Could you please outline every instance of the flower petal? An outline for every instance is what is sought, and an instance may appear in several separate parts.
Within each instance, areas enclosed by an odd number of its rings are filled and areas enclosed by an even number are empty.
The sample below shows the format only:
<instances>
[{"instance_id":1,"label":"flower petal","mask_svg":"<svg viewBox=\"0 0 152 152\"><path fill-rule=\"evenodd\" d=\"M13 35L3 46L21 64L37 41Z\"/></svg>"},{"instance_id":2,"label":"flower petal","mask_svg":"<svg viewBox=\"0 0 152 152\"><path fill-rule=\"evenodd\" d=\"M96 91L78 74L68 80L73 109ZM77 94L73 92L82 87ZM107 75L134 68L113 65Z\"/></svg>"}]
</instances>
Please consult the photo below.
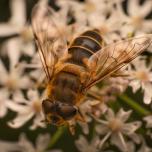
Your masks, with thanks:
<instances>
[{"instance_id":1,"label":"flower petal","mask_svg":"<svg viewBox=\"0 0 152 152\"><path fill-rule=\"evenodd\" d=\"M23 26L25 24L26 20L26 9L25 4L26 6L26 1L24 0L13 0L12 2L11 0L10 6L11 4L10 9L11 7L11 12L12 16L11 17L10 22L16 25Z\"/></svg>"},{"instance_id":2,"label":"flower petal","mask_svg":"<svg viewBox=\"0 0 152 152\"><path fill-rule=\"evenodd\" d=\"M111 120L111 119L115 118L115 114L112 109L108 108L107 113L105 116L105 117L107 120Z\"/></svg>"},{"instance_id":3,"label":"flower petal","mask_svg":"<svg viewBox=\"0 0 152 152\"><path fill-rule=\"evenodd\" d=\"M128 12L130 16L136 16L137 14L138 11L139 13L139 6L138 8L139 4L138 0L129 0L128 3Z\"/></svg>"},{"instance_id":4,"label":"flower petal","mask_svg":"<svg viewBox=\"0 0 152 152\"><path fill-rule=\"evenodd\" d=\"M20 90L16 90L13 94L13 100L14 102L27 104L28 101L26 100L24 96L22 91Z\"/></svg>"},{"instance_id":5,"label":"flower petal","mask_svg":"<svg viewBox=\"0 0 152 152\"><path fill-rule=\"evenodd\" d=\"M13 39L9 39L5 44L5 48L8 54L10 61L10 70L12 70L17 63L18 63L20 55L20 50L21 52L20 47L20 38L11 38Z\"/></svg>"},{"instance_id":6,"label":"flower petal","mask_svg":"<svg viewBox=\"0 0 152 152\"><path fill-rule=\"evenodd\" d=\"M23 132L19 137L19 140L18 145L19 145L21 149L19 149L23 152L30 151L30 152L34 152L35 151L34 148L33 144L27 140L26 136Z\"/></svg>"},{"instance_id":7,"label":"flower petal","mask_svg":"<svg viewBox=\"0 0 152 152\"><path fill-rule=\"evenodd\" d=\"M110 130L109 129L106 125L100 125L102 124L98 125L97 125L95 129L98 134L103 135L107 134Z\"/></svg>"},{"instance_id":8,"label":"flower petal","mask_svg":"<svg viewBox=\"0 0 152 152\"><path fill-rule=\"evenodd\" d=\"M131 81L129 85L132 87L134 93L141 87L140 84L139 80L135 80Z\"/></svg>"},{"instance_id":9,"label":"flower petal","mask_svg":"<svg viewBox=\"0 0 152 152\"><path fill-rule=\"evenodd\" d=\"M29 89L33 87L31 86L35 85L33 83L28 76L22 76L19 81L19 88L24 89Z\"/></svg>"},{"instance_id":10,"label":"flower petal","mask_svg":"<svg viewBox=\"0 0 152 152\"><path fill-rule=\"evenodd\" d=\"M144 86L144 103L146 104L150 104L152 100L152 92L151 94L152 90L152 84L150 83L146 83Z\"/></svg>"},{"instance_id":11,"label":"flower petal","mask_svg":"<svg viewBox=\"0 0 152 152\"><path fill-rule=\"evenodd\" d=\"M152 128L152 115L150 115L145 117L144 118L144 122L145 120L147 124L146 125L147 128Z\"/></svg>"},{"instance_id":12,"label":"flower petal","mask_svg":"<svg viewBox=\"0 0 152 152\"><path fill-rule=\"evenodd\" d=\"M145 2L141 5L139 14L140 14L141 17L145 18L147 15L148 14L151 12L152 8L152 1L146 0L147 1L143 1Z\"/></svg>"},{"instance_id":13,"label":"flower petal","mask_svg":"<svg viewBox=\"0 0 152 152\"><path fill-rule=\"evenodd\" d=\"M123 133L127 135L133 134L141 125L141 122L139 121L133 121L135 122L125 123L125 124L122 129Z\"/></svg>"},{"instance_id":14,"label":"flower petal","mask_svg":"<svg viewBox=\"0 0 152 152\"><path fill-rule=\"evenodd\" d=\"M118 119L123 122L127 121L130 116L132 111L130 110L126 112L127 111L125 111L121 108L117 114L116 115L117 119Z\"/></svg>"},{"instance_id":15,"label":"flower petal","mask_svg":"<svg viewBox=\"0 0 152 152\"><path fill-rule=\"evenodd\" d=\"M8 123L9 126L13 128L18 128L22 126L33 117L34 113L32 112L28 113L30 112L25 112L27 113L21 113L23 114L20 113L17 115L15 119L9 122Z\"/></svg>"},{"instance_id":16,"label":"flower petal","mask_svg":"<svg viewBox=\"0 0 152 152\"><path fill-rule=\"evenodd\" d=\"M0 73L1 77L0 80L0 84L3 84L1 85L5 84L8 78L8 74L7 70L6 70L4 65L0 59Z\"/></svg>"},{"instance_id":17,"label":"flower petal","mask_svg":"<svg viewBox=\"0 0 152 152\"><path fill-rule=\"evenodd\" d=\"M47 147L50 141L50 137L49 134L43 134L43 136L41 135L38 136L36 142L36 147L37 151L41 151L40 152L42 151L43 152Z\"/></svg>"},{"instance_id":18,"label":"flower petal","mask_svg":"<svg viewBox=\"0 0 152 152\"><path fill-rule=\"evenodd\" d=\"M38 91L34 90L29 89L31 90L28 91L28 95L27 95L30 100L32 101L39 100L39 96Z\"/></svg>"},{"instance_id":19,"label":"flower petal","mask_svg":"<svg viewBox=\"0 0 152 152\"><path fill-rule=\"evenodd\" d=\"M37 114L34 119L33 121L33 125L31 126L30 127L31 130L34 130L38 127L42 127L42 128L46 127L46 125L44 121L43 122L44 119L42 115L41 114Z\"/></svg>"},{"instance_id":20,"label":"flower petal","mask_svg":"<svg viewBox=\"0 0 152 152\"><path fill-rule=\"evenodd\" d=\"M11 25L13 24L7 23L2 24L1 22L0 27L0 37L11 36L9 35L19 34L20 30L18 27L14 26Z\"/></svg>"},{"instance_id":21,"label":"flower petal","mask_svg":"<svg viewBox=\"0 0 152 152\"><path fill-rule=\"evenodd\" d=\"M127 152L128 149L127 148L126 141L125 143L124 138L122 134L121 133L120 131L119 133L115 134L113 134L110 141L112 141L110 142L119 148L119 149L125 152ZM118 135L121 134L121 136Z\"/></svg>"}]
</instances>

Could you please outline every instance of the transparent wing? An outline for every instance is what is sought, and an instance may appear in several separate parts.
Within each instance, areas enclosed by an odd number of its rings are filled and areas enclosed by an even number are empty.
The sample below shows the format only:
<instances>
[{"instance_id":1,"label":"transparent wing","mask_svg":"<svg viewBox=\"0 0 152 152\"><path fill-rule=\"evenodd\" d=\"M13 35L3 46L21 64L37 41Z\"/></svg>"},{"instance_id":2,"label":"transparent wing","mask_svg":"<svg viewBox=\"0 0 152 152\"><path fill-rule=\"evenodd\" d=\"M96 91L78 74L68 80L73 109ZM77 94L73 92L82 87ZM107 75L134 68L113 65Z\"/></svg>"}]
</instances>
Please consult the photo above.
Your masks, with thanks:
<instances>
[{"instance_id":1,"label":"transparent wing","mask_svg":"<svg viewBox=\"0 0 152 152\"><path fill-rule=\"evenodd\" d=\"M99 51L93 55L92 55L88 61L88 67L90 67L91 72L89 73L92 73L92 77L87 83L85 87L85 89L87 89L104 79L111 75L130 62L135 58L147 48L149 47L149 46L152 42L152 34L148 34L146 35L141 37L133 38L128 39L116 42L109 45Z\"/></svg>"},{"instance_id":2,"label":"transparent wing","mask_svg":"<svg viewBox=\"0 0 152 152\"><path fill-rule=\"evenodd\" d=\"M43 66L45 72L48 79L49 80L50 80L54 71L54 68L59 59L63 57L67 54L67 44L66 39L64 33L61 32L59 22L58 24L59 18L59 17L58 13L55 13L51 8L47 8L49 7L43 5L37 4L34 8L32 12L32 27L36 43L39 53Z\"/></svg>"}]
</instances>

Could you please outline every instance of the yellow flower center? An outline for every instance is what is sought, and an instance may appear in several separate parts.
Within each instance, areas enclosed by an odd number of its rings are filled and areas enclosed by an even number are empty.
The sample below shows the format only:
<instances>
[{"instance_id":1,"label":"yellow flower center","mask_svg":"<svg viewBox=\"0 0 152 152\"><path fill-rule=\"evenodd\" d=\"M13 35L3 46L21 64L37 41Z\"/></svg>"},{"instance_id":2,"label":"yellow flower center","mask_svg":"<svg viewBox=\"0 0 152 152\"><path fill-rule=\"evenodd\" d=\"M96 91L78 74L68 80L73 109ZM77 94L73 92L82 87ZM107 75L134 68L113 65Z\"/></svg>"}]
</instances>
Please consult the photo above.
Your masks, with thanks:
<instances>
[{"instance_id":1,"label":"yellow flower center","mask_svg":"<svg viewBox=\"0 0 152 152\"><path fill-rule=\"evenodd\" d=\"M22 31L21 32L21 36L25 42L28 42L32 40L33 39L33 35L31 27L24 27Z\"/></svg>"},{"instance_id":2,"label":"yellow flower center","mask_svg":"<svg viewBox=\"0 0 152 152\"><path fill-rule=\"evenodd\" d=\"M96 10L96 6L91 2L86 2L85 8L84 9L87 13L91 13L95 11Z\"/></svg>"},{"instance_id":3,"label":"yellow flower center","mask_svg":"<svg viewBox=\"0 0 152 152\"><path fill-rule=\"evenodd\" d=\"M17 84L17 79L11 77L7 80L6 85L10 90L15 90L16 89L18 85Z\"/></svg>"},{"instance_id":4,"label":"yellow flower center","mask_svg":"<svg viewBox=\"0 0 152 152\"><path fill-rule=\"evenodd\" d=\"M36 113L40 113L41 111L41 103L38 99L37 101L34 101L33 104L33 108Z\"/></svg>"},{"instance_id":5,"label":"yellow flower center","mask_svg":"<svg viewBox=\"0 0 152 152\"><path fill-rule=\"evenodd\" d=\"M150 81L149 80L149 76L147 72L145 71L139 71L135 73L135 77L140 80L144 82Z\"/></svg>"},{"instance_id":6,"label":"yellow flower center","mask_svg":"<svg viewBox=\"0 0 152 152\"><path fill-rule=\"evenodd\" d=\"M112 131L112 132L116 132L120 131L123 125L122 121L121 121L118 119L115 118L111 120L111 122L110 120L108 125L109 127Z\"/></svg>"},{"instance_id":7,"label":"yellow flower center","mask_svg":"<svg viewBox=\"0 0 152 152\"><path fill-rule=\"evenodd\" d=\"M133 18L132 16L132 23L136 28L140 29L142 26L143 21L142 17L138 16L134 16Z\"/></svg>"},{"instance_id":8,"label":"yellow flower center","mask_svg":"<svg viewBox=\"0 0 152 152\"><path fill-rule=\"evenodd\" d=\"M99 28L102 35L106 35L110 30L108 26L104 25L103 25Z\"/></svg>"}]
</instances>

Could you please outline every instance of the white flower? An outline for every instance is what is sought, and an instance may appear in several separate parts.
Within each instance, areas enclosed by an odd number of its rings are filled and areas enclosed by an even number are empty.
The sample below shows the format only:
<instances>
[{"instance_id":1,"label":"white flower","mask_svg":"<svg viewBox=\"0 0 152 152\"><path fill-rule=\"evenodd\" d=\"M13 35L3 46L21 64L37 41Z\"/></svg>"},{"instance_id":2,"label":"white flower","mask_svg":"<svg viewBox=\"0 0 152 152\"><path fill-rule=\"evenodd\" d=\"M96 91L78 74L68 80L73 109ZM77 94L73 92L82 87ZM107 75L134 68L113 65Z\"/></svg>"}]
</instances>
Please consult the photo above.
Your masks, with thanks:
<instances>
[{"instance_id":1,"label":"white flower","mask_svg":"<svg viewBox=\"0 0 152 152\"><path fill-rule=\"evenodd\" d=\"M16 112L17 114L16 118L7 124L13 128L18 128L24 125L25 123L33 118L33 123L30 127L30 129L36 129L38 127L45 127L45 123L43 122L44 118L43 119L41 105L40 96L37 90L29 90L27 96L29 100L26 100L23 96L21 92L17 92L14 96L14 101L16 102L10 102L9 105L9 109Z\"/></svg>"},{"instance_id":2,"label":"white flower","mask_svg":"<svg viewBox=\"0 0 152 152\"><path fill-rule=\"evenodd\" d=\"M98 89L98 91L102 96L102 102L106 102L106 103L110 101L115 101L117 96L118 95L124 92L125 90L128 86L128 82L129 82L127 78L119 77L110 77L110 78L104 81L104 85L105 84L102 88ZM125 74L124 72L121 74Z\"/></svg>"},{"instance_id":3,"label":"white flower","mask_svg":"<svg viewBox=\"0 0 152 152\"><path fill-rule=\"evenodd\" d=\"M56 149L51 150L47 150L48 145L51 139L49 135L47 134L41 135L43 134L38 135L38 137L37 137L35 145L33 145L33 143L29 141L25 135L26 134L21 134L19 138L19 141L14 142L0 141L0 145L1 149L2 152L61 152L61 150L54 150Z\"/></svg>"},{"instance_id":4,"label":"white flower","mask_svg":"<svg viewBox=\"0 0 152 152\"><path fill-rule=\"evenodd\" d=\"M150 33L152 30L152 25L151 27L152 21L151 19L145 19L147 15L151 12L152 8L152 1L150 0L145 0L143 4L141 6L139 0L128 0L127 6L128 10L127 8L128 17L124 12L124 11L122 7L123 6L118 3L117 4L117 10L119 13L121 18L120 19L126 24L125 29L129 31L130 29L130 32L136 32L136 34L142 33Z\"/></svg>"},{"instance_id":5,"label":"white flower","mask_svg":"<svg viewBox=\"0 0 152 152\"><path fill-rule=\"evenodd\" d=\"M19 150L19 148L16 142L12 142L4 141L0 140L0 144L1 150L3 152L13 152Z\"/></svg>"},{"instance_id":6,"label":"white flower","mask_svg":"<svg viewBox=\"0 0 152 152\"><path fill-rule=\"evenodd\" d=\"M89 133L89 124L92 120L91 114L92 115L96 115L94 116L99 117L106 112L107 108L106 104L103 103L105 102L93 99L89 99L91 100L88 100L82 103L79 108L85 120L85 122L79 122L78 120L78 122L80 125L84 133L87 134Z\"/></svg>"},{"instance_id":7,"label":"white flower","mask_svg":"<svg viewBox=\"0 0 152 152\"><path fill-rule=\"evenodd\" d=\"M116 89L117 90L119 91L117 92L115 93L119 93L118 92L121 93L125 91L125 90L128 86L128 79L124 77L115 77L117 78L113 77L110 77L108 80L108 84L110 85L111 84L110 88L111 87ZM122 74L125 74L125 72L124 70Z\"/></svg>"},{"instance_id":8,"label":"white flower","mask_svg":"<svg viewBox=\"0 0 152 152\"><path fill-rule=\"evenodd\" d=\"M110 109L109 108L106 115L105 113L105 119L107 120L96 119L100 124L96 126L96 130L98 134L99 134L104 137L103 138L100 142L99 147L101 148L105 142L109 137L112 144L118 147L120 150L125 151L129 150L130 147L127 146L128 143L126 139L126 142L124 136L129 138L133 140L135 143L139 143L140 142L138 136L135 132L141 125L141 124L139 121L129 122L128 123L126 122L129 118L131 114L131 111L126 112L122 109L121 108L117 114L116 114ZM110 137L111 135L111 139Z\"/></svg>"},{"instance_id":9,"label":"white flower","mask_svg":"<svg viewBox=\"0 0 152 152\"><path fill-rule=\"evenodd\" d=\"M152 1L148 0L145 0L143 4L141 5L139 4L139 0L133 0L135 1L129 0L128 5L128 13L130 16L131 20L131 24L137 28L135 29L143 32L148 32L152 31L152 21L150 18L149 20L147 19L146 21L145 17L151 12L152 8Z\"/></svg>"},{"instance_id":10,"label":"white flower","mask_svg":"<svg viewBox=\"0 0 152 152\"><path fill-rule=\"evenodd\" d=\"M99 137L95 136L91 141L90 143L88 142L84 136L80 135L79 139L75 141L76 146L80 152L98 152L99 151L98 147L99 141Z\"/></svg>"},{"instance_id":11,"label":"white flower","mask_svg":"<svg viewBox=\"0 0 152 152\"><path fill-rule=\"evenodd\" d=\"M57 1L57 3L61 8L61 10L64 10L66 7L67 12L70 11L75 20L76 27L76 31L80 31L81 32L88 29L89 28L98 28L101 32L101 33L105 35L105 34L109 33L109 37L106 39L118 39L119 36L115 33L111 33L118 30L119 30L122 23L118 16L118 15L113 6L116 3L121 3L121 0L108 1L94 0L88 0L83 3L80 3L76 1L68 1L64 0L60 1L61 0ZM106 17L109 16L108 18Z\"/></svg>"},{"instance_id":12,"label":"white flower","mask_svg":"<svg viewBox=\"0 0 152 152\"><path fill-rule=\"evenodd\" d=\"M134 69L130 69L129 74L130 74L130 78L131 82L128 84L133 88L133 92L135 92L141 87L144 93L144 103L149 104L152 100L152 78L151 65L147 66L146 64L146 61L143 57L143 60L140 56L139 58L135 59L132 63L134 67Z\"/></svg>"},{"instance_id":13,"label":"white flower","mask_svg":"<svg viewBox=\"0 0 152 152\"><path fill-rule=\"evenodd\" d=\"M21 53L23 52L28 55L33 55L35 49L32 41L33 37L32 31L30 26L29 25L25 25L26 23L26 1L24 0L11 0L10 3L11 14L11 18L9 19L8 23L1 23L0 26L0 37L3 37L8 36L13 34L20 35L13 38L11 38L4 43L2 48L2 52L5 53L11 54L11 56L15 58L19 58Z\"/></svg>"},{"instance_id":14,"label":"white flower","mask_svg":"<svg viewBox=\"0 0 152 152\"><path fill-rule=\"evenodd\" d=\"M32 85L32 83L28 76L27 77L24 73L24 69L23 69L19 67L14 67L12 62L16 63L16 60L14 60L12 61L10 57L10 63L8 67L5 67L4 64L0 58L0 73L1 77L0 82L1 87L7 91L8 92L13 93L18 90L23 89L27 89L31 87ZM8 68L9 70L6 69Z\"/></svg>"},{"instance_id":15,"label":"white flower","mask_svg":"<svg viewBox=\"0 0 152 152\"><path fill-rule=\"evenodd\" d=\"M60 12L67 12L65 13L60 13L63 14L68 14L69 11L71 15L75 20L76 31L79 31L79 33L90 28L98 28L108 43L119 39L128 37L136 31L138 31L134 34L145 33L147 33L147 31L151 32L151 20L148 20L144 19L148 14L151 10L151 2L149 0L145 1L145 3L141 5L138 4L139 0L131 1L131 0L128 2L129 10L128 9L129 16L127 16L124 12L122 4L123 0L112 0L114 1L106 0L86 0L85 2L81 3L77 1L58 0L57 3L60 7L59 13ZM139 18L142 18L142 26L139 22ZM134 6L139 13L134 13ZM139 30L139 26L136 24L139 24L143 28ZM141 17L136 17L133 15L138 15ZM66 15L67 17L68 19L68 15ZM141 12L139 11L142 10Z\"/></svg>"},{"instance_id":16,"label":"white flower","mask_svg":"<svg viewBox=\"0 0 152 152\"><path fill-rule=\"evenodd\" d=\"M45 87L47 86L43 85L47 83L43 80L47 80L45 79L46 77L46 75L44 70L42 66L41 60L38 51L32 58L30 62L31 63L20 62L18 66L20 66L20 68L30 69L29 73L28 71L28 76L34 81L32 89L33 88Z\"/></svg>"},{"instance_id":17,"label":"white flower","mask_svg":"<svg viewBox=\"0 0 152 152\"><path fill-rule=\"evenodd\" d=\"M34 145L26 138L24 134L21 134L20 138L19 139L18 145L20 152L61 152L61 150L46 150L51 139L49 135L47 134L42 135L41 133L38 137L37 137L35 145Z\"/></svg>"}]
</instances>

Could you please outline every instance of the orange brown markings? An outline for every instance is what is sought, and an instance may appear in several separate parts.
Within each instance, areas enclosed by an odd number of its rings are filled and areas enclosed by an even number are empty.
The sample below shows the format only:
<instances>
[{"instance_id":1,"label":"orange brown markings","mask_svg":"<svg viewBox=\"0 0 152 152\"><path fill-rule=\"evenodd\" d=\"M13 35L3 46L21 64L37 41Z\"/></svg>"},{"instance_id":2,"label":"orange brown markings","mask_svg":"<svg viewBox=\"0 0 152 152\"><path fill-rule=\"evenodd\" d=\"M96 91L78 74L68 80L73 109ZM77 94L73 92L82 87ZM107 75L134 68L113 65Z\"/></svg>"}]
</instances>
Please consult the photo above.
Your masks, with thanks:
<instances>
[{"instance_id":1,"label":"orange brown markings","mask_svg":"<svg viewBox=\"0 0 152 152\"><path fill-rule=\"evenodd\" d=\"M52 82L48 83L46 90L46 94L51 100L52 92L52 91L54 87L51 83Z\"/></svg>"}]
</instances>

